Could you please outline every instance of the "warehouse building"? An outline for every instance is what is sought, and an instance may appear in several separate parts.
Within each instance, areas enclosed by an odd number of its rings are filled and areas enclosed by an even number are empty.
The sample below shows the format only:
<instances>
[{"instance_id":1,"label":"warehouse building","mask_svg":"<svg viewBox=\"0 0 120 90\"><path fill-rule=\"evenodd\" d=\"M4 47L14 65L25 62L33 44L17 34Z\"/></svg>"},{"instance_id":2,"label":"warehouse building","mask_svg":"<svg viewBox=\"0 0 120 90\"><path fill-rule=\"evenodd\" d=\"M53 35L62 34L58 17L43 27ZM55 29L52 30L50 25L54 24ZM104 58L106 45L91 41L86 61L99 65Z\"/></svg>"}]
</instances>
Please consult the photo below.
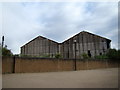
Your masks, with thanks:
<instances>
[{"instance_id":1,"label":"warehouse building","mask_svg":"<svg viewBox=\"0 0 120 90\"><path fill-rule=\"evenodd\" d=\"M21 48L21 55L34 56L39 56L44 57L51 56L52 57L59 52L59 46L58 48L59 45L60 44L52 40L46 38L42 36L39 36L29 42L23 46Z\"/></svg>"},{"instance_id":2,"label":"warehouse building","mask_svg":"<svg viewBox=\"0 0 120 90\"><path fill-rule=\"evenodd\" d=\"M89 57L93 57L97 55L101 55L106 53L110 48L110 44L111 40L108 39L91 33L84 31L81 32L76 35L61 43L56 42L54 41L41 36L39 36L36 38L32 40L23 46L21 48L21 53L22 55L39 56L53 57L57 54L59 53L62 57L67 59L70 58L70 59L75 58L79 59L82 58L82 54L88 54Z\"/></svg>"}]
</instances>

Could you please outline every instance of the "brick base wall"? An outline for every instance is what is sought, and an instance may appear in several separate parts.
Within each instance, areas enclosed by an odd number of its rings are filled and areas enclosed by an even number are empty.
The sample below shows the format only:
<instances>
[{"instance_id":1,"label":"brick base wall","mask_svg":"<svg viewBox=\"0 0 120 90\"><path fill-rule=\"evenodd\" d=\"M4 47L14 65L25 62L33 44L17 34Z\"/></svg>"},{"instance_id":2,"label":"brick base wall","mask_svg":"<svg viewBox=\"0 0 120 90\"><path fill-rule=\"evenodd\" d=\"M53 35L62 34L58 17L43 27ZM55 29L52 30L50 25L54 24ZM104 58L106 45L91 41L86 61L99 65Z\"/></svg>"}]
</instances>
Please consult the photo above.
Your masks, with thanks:
<instances>
[{"instance_id":1,"label":"brick base wall","mask_svg":"<svg viewBox=\"0 0 120 90\"><path fill-rule=\"evenodd\" d=\"M12 73L14 69L15 71L15 73L28 73L43 72L49 72L64 71L73 71L74 69L74 60L70 60L54 59L48 59L32 58L15 58L15 67L13 64L13 58L11 57L6 57L2 58L2 73ZM85 70L90 69L105 68L118 67L118 64L116 63L111 62L107 61L93 60L87 61L89 60L77 60L76 62L76 66L77 70Z\"/></svg>"}]
</instances>

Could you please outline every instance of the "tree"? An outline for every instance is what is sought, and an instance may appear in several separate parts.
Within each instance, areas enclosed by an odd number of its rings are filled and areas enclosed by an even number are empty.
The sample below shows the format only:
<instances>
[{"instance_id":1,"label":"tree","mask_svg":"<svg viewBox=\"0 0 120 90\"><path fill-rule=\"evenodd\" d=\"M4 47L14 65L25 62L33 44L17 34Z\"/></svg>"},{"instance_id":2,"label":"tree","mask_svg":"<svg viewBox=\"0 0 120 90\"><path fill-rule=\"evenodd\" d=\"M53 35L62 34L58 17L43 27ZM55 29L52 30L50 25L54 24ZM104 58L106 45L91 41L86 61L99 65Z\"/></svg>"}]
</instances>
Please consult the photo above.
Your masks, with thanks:
<instances>
[{"instance_id":1,"label":"tree","mask_svg":"<svg viewBox=\"0 0 120 90\"><path fill-rule=\"evenodd\" d=\"M12 50L7 49L7 47L3 47L2 50L2 56L12 56L13 55L11 51Z\"/></svg>"},{"instance_id":2,"label":"tree","mask_svg":"<svg viewBox=\"0 0 120 90\"><path fill-rule=\"evenodd\" d=\"M0 57L2 54L2 47L0 42Z\"/></svg>"},{"instance_id":3,"label":"tree","mask_svg":"<svg viewBox=\"0 0 120 90\"><path fill-rule=\"evenodd\" d=\"M120 50L118 50L118 54L116 55L118 55L118 59L120 59Z\"/></svg>"},{"instance_id":4,"label":"tree","mask_svg":"<svg viewBox=\"0 0 120 90\"><path fill-rule=\"evenodd\" d=\"M109 49L108 53L106 54L109 58L110 59L120 59L120 55L119 57L120 53L120 50L113 49Z\"/></svg>"}]
</instances>

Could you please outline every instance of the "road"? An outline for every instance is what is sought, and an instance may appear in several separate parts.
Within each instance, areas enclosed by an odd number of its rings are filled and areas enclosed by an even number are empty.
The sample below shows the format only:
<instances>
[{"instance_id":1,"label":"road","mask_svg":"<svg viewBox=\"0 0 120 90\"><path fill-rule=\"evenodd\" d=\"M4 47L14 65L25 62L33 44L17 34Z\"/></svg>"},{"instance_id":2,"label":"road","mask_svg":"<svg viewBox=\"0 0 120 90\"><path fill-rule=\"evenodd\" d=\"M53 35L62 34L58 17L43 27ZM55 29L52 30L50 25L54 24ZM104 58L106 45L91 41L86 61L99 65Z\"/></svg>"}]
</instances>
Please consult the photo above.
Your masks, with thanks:
<instances>
[{"instance_id":1,"label":"road","mask_svg":"<svg viewBox=\"0 0 120 90\"><path fill-rule=\"evenodd\" d=\"M88 70L72 71L56 72L52 72L36 73L26 73L10 74L4 74L2 78L3 81L2 82L3 88L117 88L118 86L118 68L109 68L107 69L102 69Z\"/></svg>"}]
</instances>

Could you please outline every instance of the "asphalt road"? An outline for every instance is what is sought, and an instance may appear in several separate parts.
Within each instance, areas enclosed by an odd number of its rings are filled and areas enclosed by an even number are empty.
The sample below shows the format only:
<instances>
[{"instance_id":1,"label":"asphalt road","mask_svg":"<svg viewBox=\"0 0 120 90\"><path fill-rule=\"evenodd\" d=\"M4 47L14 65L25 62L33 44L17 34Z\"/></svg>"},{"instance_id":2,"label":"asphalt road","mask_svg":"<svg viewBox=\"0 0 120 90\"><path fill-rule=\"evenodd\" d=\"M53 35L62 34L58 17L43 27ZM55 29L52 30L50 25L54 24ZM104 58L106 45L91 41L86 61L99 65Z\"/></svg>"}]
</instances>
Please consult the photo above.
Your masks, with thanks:
<instances>
[{"instance_id":1,"label":"asphalt road","mask_svg":"<svg viewBox=\"0 0 120 90\"><path fill-rule=\"evenodd\" d=\"M104 69L88 70L73 71L57 72L53 72L37 73L30 73L14 74L4 74L2 77L2 84L3 88L117 88L118 86L118 68L107 68L109 69Z\"/></svg>"}]
</instances>

